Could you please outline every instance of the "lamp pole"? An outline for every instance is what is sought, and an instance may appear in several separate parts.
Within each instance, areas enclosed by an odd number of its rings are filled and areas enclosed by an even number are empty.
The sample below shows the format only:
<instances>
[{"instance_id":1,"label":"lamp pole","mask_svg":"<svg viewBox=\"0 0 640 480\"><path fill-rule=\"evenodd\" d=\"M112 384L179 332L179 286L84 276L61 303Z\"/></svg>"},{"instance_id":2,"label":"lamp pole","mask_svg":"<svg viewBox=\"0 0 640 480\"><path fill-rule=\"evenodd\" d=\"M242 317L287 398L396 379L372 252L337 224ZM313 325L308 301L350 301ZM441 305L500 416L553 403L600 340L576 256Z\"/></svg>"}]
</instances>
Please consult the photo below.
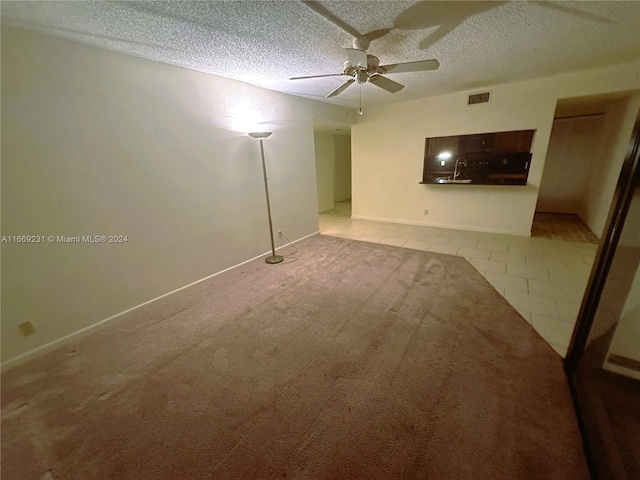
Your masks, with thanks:
<instances>
[{"instance_id":1,"label":"lamp pole","mask_svg":"<svg viewBox=\"0 0 640 480\"><path fill-rule=\"evenodd\" d=\"M253 138L258 139L260 143L260 148L264 182L266 199L269 225L269 229L272 255L265 258L265 262L271 264L281 263L285 257L275 254L275 249L272 222L268 185L268 179L267 175L264 151L263 142L264 139L269 137L273 132L254 132L248 134Z\"/></svg>"}]
</instances>

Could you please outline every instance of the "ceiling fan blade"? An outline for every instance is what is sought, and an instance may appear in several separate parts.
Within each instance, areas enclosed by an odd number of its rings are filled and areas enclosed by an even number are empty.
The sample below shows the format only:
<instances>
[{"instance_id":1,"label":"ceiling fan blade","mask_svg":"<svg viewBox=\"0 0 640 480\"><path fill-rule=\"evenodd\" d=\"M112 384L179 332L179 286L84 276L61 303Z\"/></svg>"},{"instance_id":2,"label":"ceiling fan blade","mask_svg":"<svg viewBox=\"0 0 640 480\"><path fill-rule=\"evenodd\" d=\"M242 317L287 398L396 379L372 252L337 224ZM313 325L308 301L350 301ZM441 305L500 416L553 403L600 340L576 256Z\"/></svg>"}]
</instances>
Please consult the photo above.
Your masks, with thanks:
<instances>
[{"instance_id":1,"label":"ceiling fan blade","mask_svg":"<svg viewBox=\"0 0 640 480\"><path fill-rule=\"evenodd\" d=\"M325 98L330 98L338 95L339 94L351 85L355 80L356 79L351 78L327 95Z\"/></svg>"},{"instance_id":2,"label":"ceiling fan blade","mask_svg":"<svg viewBox=\"0 0 640 480\"><path fill-rule=\"evenodd\" d=\"M310 79L312 78L332 77L337 76L342 76L345 74L343 73L340 73L336 74L332 74L318 75L308 76L292 77L288 79L290 80Z\"/></svg>"},{"instance_id":3,"label":"ceiling fan blade","mask_svg":"<svg viewBox=\"0 0 640 480\"><path fill-rule=\"evenodd\" d=\"M581 11L574 8L568 7L561 5L552 4L547 2L543 3L542 2L538 3L537 2L533 4L546 8L553 9L577 16L583 18L594 21L607 24L615 24L612 20L596 15L590 14L586 12Z\"/></svg>"},{"instance_id":4,"label":"ceiling fan blade","mask_svg":"<svg viewBox=\"0 0 640 480\"><path fill-rule=\"evenodd\" d=\"M392 31L392 28L384 28L386 29L381 29L369 32L364 35L363 36L367 38L370 42L381 37L387 34Z\"/></svg>"},{"instance_id":5,"label":"ceiling fan blade","mask_svg":"<svg viewBox=\"0 0 640 480\"><path fill-rule=\"evenodd\" d=\"M369 77L369 82L391 93L396 93L403 89L405 85L402 85L383 76L378 74L374 74Z\"/></svg>"},{"instance_id":6,"label":"ceiling fan blade","mask_svg":"<svg viewBox=\"0 0 640 480\"><path fill-rule=\"evenodd\" d=\"M361 67L368 68L367 59L367 53L362 50L350 48L346 49L351 65L355 67Z\"/></svg>"},{"instance_id":7,"label":"ceiling fan blade","mask_svg":"<svg viewBox=\"0 0 640 480\"><path fill-rule=\"evenodd\" d=\"M437 70L440 65L438 61L434 59L435 60L429 60L410 62L395 64L383 65L379 67L384 70L384 73L398 73L415 72Z\"/></svg>"},{"instance_id":8,"label":"ceiling fan blade","mask_svg":"<svg viewBox=\"0 0 640 480\"><path fill-rule=\"evenodd\" d=\"M333 14L317 1L313 1L301 0L305 5L310 8L323 17L343 30L356 38L362 36L359 32L342 20Z\"/></svg>"}]
</instances>

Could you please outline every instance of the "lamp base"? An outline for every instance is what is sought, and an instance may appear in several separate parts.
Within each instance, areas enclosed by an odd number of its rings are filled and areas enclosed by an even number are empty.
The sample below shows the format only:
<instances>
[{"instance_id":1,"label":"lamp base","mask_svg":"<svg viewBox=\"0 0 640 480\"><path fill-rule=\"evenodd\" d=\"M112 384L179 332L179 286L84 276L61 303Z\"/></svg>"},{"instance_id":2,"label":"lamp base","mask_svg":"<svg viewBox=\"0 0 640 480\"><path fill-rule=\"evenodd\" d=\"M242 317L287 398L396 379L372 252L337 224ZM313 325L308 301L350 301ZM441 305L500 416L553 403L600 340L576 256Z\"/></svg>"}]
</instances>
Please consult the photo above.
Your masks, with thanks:
<instances>
[{"instance_id":1,"label":"lamp base","mask_svg":"<svg viewBox=\"0 0 640 480\"><path fill-rule=\"evenodd\" d=\"M265 262L269 264L275 264L283 262L284 258L283 256L276 255L274 256L270 256L266 258L265 257Z\"/></svg>"}]
</instances>

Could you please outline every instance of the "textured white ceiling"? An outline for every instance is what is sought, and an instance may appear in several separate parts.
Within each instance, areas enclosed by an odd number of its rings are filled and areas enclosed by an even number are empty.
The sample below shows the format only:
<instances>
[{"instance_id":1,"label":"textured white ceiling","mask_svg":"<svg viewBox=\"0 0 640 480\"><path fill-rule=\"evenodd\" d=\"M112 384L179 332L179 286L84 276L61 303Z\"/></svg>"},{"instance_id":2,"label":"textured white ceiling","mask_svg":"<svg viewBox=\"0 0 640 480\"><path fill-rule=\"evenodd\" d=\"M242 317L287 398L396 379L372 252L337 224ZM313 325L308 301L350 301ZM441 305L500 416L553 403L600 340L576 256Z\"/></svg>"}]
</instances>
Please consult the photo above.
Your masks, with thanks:
<instances>
[{"instance_id":1,"label":"textured white ceiling","mask_svg":"<svg viewBox=\"0 0 640 480\"><path fill-rule=\"evenodd\" d=\"M321 1L320 5L361 34L383 29L391 29L387 34L371 42L368 52L379 57L382 65L437 58L441 65L438 71L386 75L407 87L392 95L370 83L363 86L362 92L364 105L384 104L562 73L640 60L640 2L592 1L531 2L527 1L499 2L423 1ZM3 23L153 60L234 79L275 90L352 107L358 105L360 89L354 84L333 100L323 98L344 81L338 77L291 81L287 78L294 76L340 73L346 56L344 49L352 46L352 36L299 1L239 1L104 2L82 1L3 1L0 8Z\"/></svg>"}]
</instances>

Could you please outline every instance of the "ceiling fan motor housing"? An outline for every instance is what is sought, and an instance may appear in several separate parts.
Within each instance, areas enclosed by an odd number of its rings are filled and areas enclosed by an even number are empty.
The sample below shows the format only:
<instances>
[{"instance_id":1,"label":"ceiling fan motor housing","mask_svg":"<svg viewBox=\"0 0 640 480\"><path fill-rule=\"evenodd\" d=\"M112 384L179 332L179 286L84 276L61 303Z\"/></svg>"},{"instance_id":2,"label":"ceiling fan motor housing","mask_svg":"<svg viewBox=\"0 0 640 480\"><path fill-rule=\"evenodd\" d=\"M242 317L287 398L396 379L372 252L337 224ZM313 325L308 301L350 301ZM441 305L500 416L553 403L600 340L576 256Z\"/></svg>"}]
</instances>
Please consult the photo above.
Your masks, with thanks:
<instances>
[{"instance_id":1,"label":"ceiling fan motor housing","mask_svg":"<svg viewBox=\"0 0 640 480\"><path fill-rule=\"evenodd\" d=\"M367 54L367 58L368 70L375 72L377 72L380 63L379 58L373 55L369 54Z\"/></svg>"},{"instance_id":2,"label":"ceiling fan motor housing","mask_svg":"<svg viewBox=\"0 0 640 480\"><path fill-rule=\"evenodd\" d=\"M366 51L369 48L370 44L370 40L365 36L359 36L361 37L354 38L352 44L353 44L353 48Z\"/></svg>"},{"instance_id":3,"label":"ceiling fan motor housing","mask_svg":"<svg viewBox=\"0 0 640 480\"><path fill-rule=\"evenodd\" d=\"M343 65L344 69L343 74L347 75L352 76L356 79L357 83L365 83L369 75L376 73L384 73L384 70L379 67L380 60L375 56L367 53L367 70L362 67L354 67L350 61L351 60L346 60Z\"/></svg>"}]
</instances>

